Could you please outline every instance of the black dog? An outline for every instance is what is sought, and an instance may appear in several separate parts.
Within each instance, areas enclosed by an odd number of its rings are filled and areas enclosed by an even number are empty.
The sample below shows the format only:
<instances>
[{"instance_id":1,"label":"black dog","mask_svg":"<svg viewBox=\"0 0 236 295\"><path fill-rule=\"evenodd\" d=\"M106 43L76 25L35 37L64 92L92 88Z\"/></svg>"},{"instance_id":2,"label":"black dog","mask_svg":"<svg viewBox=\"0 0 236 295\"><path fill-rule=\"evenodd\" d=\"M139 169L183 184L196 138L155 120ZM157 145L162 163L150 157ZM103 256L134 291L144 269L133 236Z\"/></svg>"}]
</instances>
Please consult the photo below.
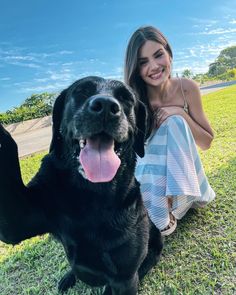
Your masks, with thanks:
<instances>
[{"instance_id":1,"label":"black dog","mask_svg":"<svg viewBox=\"0 0 236 295\"><path fill-rule=\"evenodd\" d=\"M161 234L149 220L141 198L139 185L134 176L136 153L142 157L144 153L144 145L146 114L143 104L137 100L131 90L121 82L97 77L87 77L76 82L60 94L55 103L53 113L53 136L50 148L50 153L44 158L40 169L36 175L26 187L22 181L16 144L7 131L0 124L0 239L6 243L14 244L31 237L49 232L63 244L72 270L62 278L59 284L59 290L64 291L73 286L77 278L93 286L107 285L104 294L108 295L136 295L139 281L157 263L162 247Z\"/></svg>"}]
</instances>

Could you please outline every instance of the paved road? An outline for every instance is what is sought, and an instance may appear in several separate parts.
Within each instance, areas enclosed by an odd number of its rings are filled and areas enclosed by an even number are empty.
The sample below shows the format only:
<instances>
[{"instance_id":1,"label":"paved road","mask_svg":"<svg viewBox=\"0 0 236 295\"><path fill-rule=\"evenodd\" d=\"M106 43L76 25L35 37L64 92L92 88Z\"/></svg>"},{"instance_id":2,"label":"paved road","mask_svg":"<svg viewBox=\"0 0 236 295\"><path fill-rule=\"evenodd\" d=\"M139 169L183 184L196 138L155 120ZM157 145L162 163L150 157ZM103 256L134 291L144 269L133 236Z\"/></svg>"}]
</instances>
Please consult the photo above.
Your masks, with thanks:
<instances>
[{"instance_id":1,"label":"paved road","mask_svg":"<svg viewBox=\"0 0 236 295\"><path fill-rule=\"evenodd\" d=\"M217 91L226 87L232 85L236 84L236 81L232 81L228 82L224 82L216 84L203 87L200 88L201 92L202 95Z\"/></svg>"},{"instance_id":2,"label":"paved road","mask_svg":"<svg viewBox=\"0 0 236 295\"><path fill-rule=\"evenodd\" d=\"M52 133L51 129L52 127L48 121L47 122L49 123L45 123L45 121L42 121L42 128L40 128L33 130L28 131L23 133L19 133L14 135L14 132L12 135L13 137L16 141L18 145L19 156L24 157L37 152L42 151L47 151L49 147L51 139ZM220 83L221 84L207 86L200 89L202 94L205 94L219 90L233 84L236 84L236 80L232 82Z\"/></svg>"},{"instance_id":3,"label":"paved road","mask_svg":"<svg viewBox=\"0 0 236 295\"><path fill-rule=\"evenodd\" d=\"M52 133L52 128L53 127L50 126L34 130L32 131L14 135L12 135L15 140L17 143L18 147L19 157L24 157L37 152L43 151L47 151L49 147L51 139Z\"/></svg>"}]
</instances>

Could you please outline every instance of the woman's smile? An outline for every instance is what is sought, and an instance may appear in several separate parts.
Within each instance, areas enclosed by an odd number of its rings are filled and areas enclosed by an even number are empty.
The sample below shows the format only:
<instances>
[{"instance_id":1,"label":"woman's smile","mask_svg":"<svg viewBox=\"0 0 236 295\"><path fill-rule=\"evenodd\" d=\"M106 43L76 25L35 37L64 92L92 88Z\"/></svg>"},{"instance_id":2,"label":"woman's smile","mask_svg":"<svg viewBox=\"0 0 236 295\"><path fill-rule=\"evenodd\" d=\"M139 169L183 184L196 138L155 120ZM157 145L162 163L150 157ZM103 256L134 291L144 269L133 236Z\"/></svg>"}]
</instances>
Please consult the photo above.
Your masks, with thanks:
<instances>
[{"instance_id":1,"label":"woman's smile","mask_svg":"<svg viewBox=\"0 0 236 295\"><path fill-rule=\"evenodd\" d=\"M150 78L154 80L157 80L161 78L163 73L164 73L165 69L164 68L160 70L155 72L156 73L151 73L153 74L149 75L149 79Z\"/></svg>"}]
</instances>

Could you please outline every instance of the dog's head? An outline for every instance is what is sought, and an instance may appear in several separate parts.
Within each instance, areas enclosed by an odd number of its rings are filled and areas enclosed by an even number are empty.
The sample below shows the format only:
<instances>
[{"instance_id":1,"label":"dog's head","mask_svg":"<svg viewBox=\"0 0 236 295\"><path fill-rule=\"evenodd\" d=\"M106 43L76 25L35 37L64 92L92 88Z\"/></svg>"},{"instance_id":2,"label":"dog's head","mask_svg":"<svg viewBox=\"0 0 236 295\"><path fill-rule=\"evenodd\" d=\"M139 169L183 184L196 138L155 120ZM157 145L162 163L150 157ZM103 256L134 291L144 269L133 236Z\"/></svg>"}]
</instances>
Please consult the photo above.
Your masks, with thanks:
<instances>
[{"instance_id":1,"label":"dog's head","mask_svg":"<svg viewBox=\"0 0 236 295\"><path fill-rule=\"evenodd\" d=\"M144 145L146 126L146 111L145 107L141 102L137 100L131 89L121 82L116 80L108 80L98 77L87 77L77 81L59 95L55 102L53 113L53 136L50 148L59 158L66 157L77 163L79 172L86 178L92 182L107 182L112 180L116 174L122 161L133 149L140 157L144 157Z\"/></svg>"}]
</instances>

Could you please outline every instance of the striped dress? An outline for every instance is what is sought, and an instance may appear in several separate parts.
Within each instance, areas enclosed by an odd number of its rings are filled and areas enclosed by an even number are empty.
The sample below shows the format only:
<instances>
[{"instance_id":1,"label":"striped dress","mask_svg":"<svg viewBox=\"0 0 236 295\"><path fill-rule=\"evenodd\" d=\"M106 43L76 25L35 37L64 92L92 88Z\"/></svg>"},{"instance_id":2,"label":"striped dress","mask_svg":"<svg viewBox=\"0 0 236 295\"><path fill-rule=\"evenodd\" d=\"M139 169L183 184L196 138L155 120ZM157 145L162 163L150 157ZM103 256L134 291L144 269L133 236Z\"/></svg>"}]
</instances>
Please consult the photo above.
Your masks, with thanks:
<instances>
[{"instance_id":1,"label":"striped dress","mask_svg":"<svg viewBox=\"0 0 236 295\"><path fill-rule=\"evenodd\" d=\"M149 213L151 219L160 230L164 229L169 223L169 211L178 219L182 218L189 208L193 207L202 207L211 201L215 198L215 194L208 181L203 168L192 133L185 119L177 114L166 119L159 128L153 132L147 141L145 149L145 156L142 158L138 158L135 175L141 186L141 191L145 205ZM172 208L169 210L168 202L168 197L172 197Z\"/></svg>"}]
</instances>

